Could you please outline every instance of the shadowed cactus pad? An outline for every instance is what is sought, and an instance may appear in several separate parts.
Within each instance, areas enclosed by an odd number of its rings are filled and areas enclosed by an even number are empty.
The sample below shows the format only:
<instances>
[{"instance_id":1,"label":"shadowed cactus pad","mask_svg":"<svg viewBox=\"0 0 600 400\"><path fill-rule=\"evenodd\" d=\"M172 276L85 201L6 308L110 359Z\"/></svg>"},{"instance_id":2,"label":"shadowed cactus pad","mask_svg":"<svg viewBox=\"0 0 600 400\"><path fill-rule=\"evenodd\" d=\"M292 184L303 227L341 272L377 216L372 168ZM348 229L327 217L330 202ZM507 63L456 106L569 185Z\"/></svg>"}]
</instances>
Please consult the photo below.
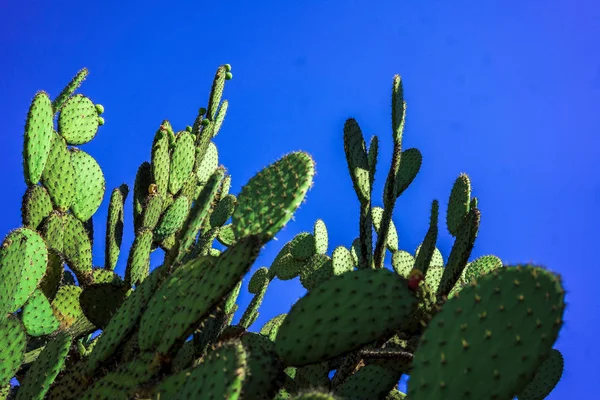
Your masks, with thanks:
<instances>
[{"instance_id":1,"label":"shadowed cactus pad","mask_svg":"<svg viewBox=\"0 0 600 400\"><path fill-rule=\"evenodd\" d=\"M388 270L357 270L333 277L312 290L294 305L280 327L275 341L277 352L288 366L300 366L335 357L372 341L396 329L400 329L416 305L416 297L408 288L407 281ZM379 311L374 315L373 310Z\"/></svg>"},{"instance_id":2,"label":"shadowed cactus pad","mask_svg":"<svg viewBox=\"0 0 600 400\"><path fill-rule=\"evenodd\" d=\"M4 386L18 370L23 360L25 354L27 338L25 329L19 320L15 317L11 315L7 316L3 315L0 318L0 385Z\"/></svg>"}]
</instances>

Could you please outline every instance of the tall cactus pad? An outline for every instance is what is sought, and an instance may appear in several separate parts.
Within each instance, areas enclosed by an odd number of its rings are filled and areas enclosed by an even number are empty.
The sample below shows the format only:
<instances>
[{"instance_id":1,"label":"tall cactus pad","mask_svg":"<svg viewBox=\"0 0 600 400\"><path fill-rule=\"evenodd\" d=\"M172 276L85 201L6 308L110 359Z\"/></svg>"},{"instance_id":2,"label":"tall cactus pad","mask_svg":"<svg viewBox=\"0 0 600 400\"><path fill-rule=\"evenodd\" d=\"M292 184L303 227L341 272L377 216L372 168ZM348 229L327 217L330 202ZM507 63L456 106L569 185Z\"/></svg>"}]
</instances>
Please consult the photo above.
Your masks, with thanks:
<instances>
[{"instance_id":1,"label":"tall cactus pad","mask_svg":"<svg viewBox=\"0 0 600 400\"><path fill-rule=\"evenodd\" d=\"M86 221L90 219L100 206L104 197L105 189L105 179L102 171L96 160L86 152L73 148L71 151L71 160L75 174L75 194L73 203L71 209L74 215L81 221Z\"/></svg>"},{"instance_id":2,"label":"tall cactus pad","mask_svg":"<svg viewBox=\"0 0 600 400\"><path fill-rule=\"evenodd\" d=\"M27 338L25 330L20 321L15 317L11 315L6 316L2 315L0 318L0 385L3 386L12 378L19 368L24 358L26 347Z\"/></svg>"},{"instance_id":3,"label":"tall cactus pad","mask_svg":"<svg viewBox=\"0 0 600 400\"><path fill-rule=\"evenodd\" d=\"M70 153L63 138L53 132L52 145L42 176L42 181L47 189L54 204L62 211L68 210L72 205L75 195L75 171L72 164Z\"/></svg>"},{"instance_id":4,"label":"tall cactus pad","mask_svg":"<svg viewBox=\"0 0 600 400\"><path fill-rule=\"evenodd\" d=\"M23 306L45 274L48 260L48 251L42 238L38 233L27 228L20 228L7 235L0 248L0 319L4 314L13 313Z\"/></svg>"},{"instance_id":5,"label":"tall cactus pad","mask_svg":"<svg viewBox=\"0 0 600 400\"><path fill-rule=\"evenodd\" d=\"M25 180L27 185L34 185L38 183L41 178L43 172L51 149L53 132L53 115L52 104L46 92L38 92L35 96L30 107L25 127L23 161Z\"/></svg>"},{"instance_id":6,"label":"tall cactus pad","mask_svg":"<svg viewBox=\"0 0 600 400\"><path fill-rule=\"evenodd\" d=\"M398 173L396 176L395 185L395 197L398 197L406 190L416 177L420 169L422 162L422 156L419 150L414 148L410 148L402 152Z\"/></svg>"},{"instance_id":7,"label":"tall cactus pad","mask_svg":"<svg viewBox=\"0 0 600 400\"><path fill-rule=\"evenodd\" d=\"M447 226L449 231L453 236L457 236L460 226L470 210L471 190L470 180L466 174L461 174L456 180L453 186L448 204L447 215Z\"/></svg>"},{"instance_id":8,"label":"tall cactus pad","mask_svg":"<svg viewBox=\"0 0 600 400\"><path fill-rule=\"evenodd\" d=\"M65 332L59 332L57 336L49 342L40 354L27 373L18 392L16 400L42 400L57 376L63 368L72 342L71 336Z\"/></svg>"},{"instance_id":9,"label":"tall cactus pad","mask_svg":"<svg viewBox=\"0 0 600 400\"><path fill-rule=\"evenodd\" d=\"M66 102L70 97L86 78L88 74L87 68L82 68L72 79L69 83L63 90L56 98L53 102L52 106L54 113L60 111Z\"/></svg>"},{"instance_id":10,"label":"tall cactus pad","mask_svg":"<svg viewBox=\"0 0 600 400\"><path fill-rule=\"evenodd\" d=\"M52 212L53 208L51 199L47 191L43 186L37 185L33 185L28 188L23 197L22 208L22 220L24 225L34 230L38 230L44 218L45 218Z\"/></svg>"},{"instance_id":11,"label":"tall cactus pad","mask_svg":"<svg viewBox=\"0 0 600 400\"><path fill-rule=\"evenodd\" d=\"M58 126L60 135L65 139L68 144L73 145L79 145L87 143L93 139L97 132L100 122L97 108L89 98L79 94L69 98L62 109L58 119Z\"/></svg>"},{"instance_id":12,"label":"tall cactus pad","mask_svg":"<svg viewBox=\"0 0 600 400\"><path fill-rule=\"evenodd\" d=\"M66 214L64 219L65 223L64 228L64 245L63 250L65 258L70 268L75 274L80 282L85 284L89 281L92 270L92 254L91 245L84 226L82 222L70 214Z\"/></svg>"},{"instance_id":13,"label":"tall cactus pad","mask_svg":"<svg viewBox=\"0 0 600 400\"><path fill-rule=\"evenodd\" d=\"M564 365L564 360L562 354L557 349L552 349L549 355L540 366L532 379L518 396L518 400L542 400L546 398L554 388L562 376Z\"/></svg>"},{"instance_id":14,"label":"tall cactus pad","mask_svg":"<svg viewBox=\"0 0 600 400\"><path fill-rule=\"evenodd\" d=\"M194 140L189 132L183 131L178 134L171 159L169 182L169 190L173 195L177 194L188 177L193 168L195 159L195 151Z\"/></svg>"},{"instance_id":15,"label":"tall cactus pad","mask_svg":"<svg viewBox=\"0 0 600 400\"><path fill-rule=\"evenodd\" d=\"M287 155L258 173L243 187L238 197L238 203L232 219L235 236L239 238L254 234L261 235L261 243L266 243L276 235L290 219L304 198L312 183L315 172L315 163L307 153L301 152L295 152Z\"/></svg>"},{"instance_id":16,"label":"tall cactus pad","mask_svg":"<svg viewBox=\"0 0 600 400\"><path fill-rule=\"evenodd\" d=\"M326 226L323 220L319 219L314 223L314 237L316 249L316 252L320 254L326 254L328 247L328 234Z\"/></svg>"},{"instance_id":17,"label":"tall cactus pad","mask_svg":"<svg viewBox=\"0 0 600 400\"><path fill-rule=\"evenodd\" d=\"M124 204L129 192L128 186L124 184L113 190L110 200L107 219L105 253L105 268L108 270L113 270L116 266L120 251L122 241L124 225Z\"/></svg>"},{"instance_id":18,"label":"tall cactus pad","mask_svg":"<svg viewBox=\"0 0 600 400\"><path fill-rule=\"evenodd\" d=\"M419 349L415 354L408 395L411 400L439 398L508 399L518 394L531 379L541 363L551 350L561 326L564 307L564 291L558 277L540 268L530 267L526 268L505 268L496 270L473 282L445 304L441 312L434 317L423 335Z\"/></svg>"},{"instance_id":19,"label":"tall cactus pad","mask_svg":"<svg viewBox=\"0 0 600 400\"><path fill-rule=\"evenodd\" d=\"M362 132L356 120L351 118L346 121L344 128L344 147L349 170L355 191L361 203L369 202L371 193L370 176L369 162L366 150L366 146Z\"/></svg>"},{"instance_id":20,"label":"tall cactus pad","mask_svg":"<svg viewBox=\"0 0 600 400\"><path fill-rule=\"evenodd\" d=\"M333 277L319 285L298 301L292 308L279 329L276 340L277 352L287 366L301 366L333 358L362 346L394 330L401 328L415 308L417 301L406 280L386 269L376 270L357 270ZM377 308L378 314L372 313Z\"/></svg>"}]
</instances>

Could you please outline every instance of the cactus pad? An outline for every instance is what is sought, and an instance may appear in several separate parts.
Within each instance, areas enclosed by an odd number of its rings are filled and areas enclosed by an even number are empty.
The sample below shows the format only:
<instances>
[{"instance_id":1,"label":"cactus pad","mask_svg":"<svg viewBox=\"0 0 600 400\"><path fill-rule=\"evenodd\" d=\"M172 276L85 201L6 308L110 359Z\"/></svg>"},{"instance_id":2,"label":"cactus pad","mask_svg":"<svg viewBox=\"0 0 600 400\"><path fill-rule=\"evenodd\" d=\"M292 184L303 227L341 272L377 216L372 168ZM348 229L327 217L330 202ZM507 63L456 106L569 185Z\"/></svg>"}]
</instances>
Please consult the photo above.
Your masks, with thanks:
<instances>
[{"instance_id":1,"label":"cactus pad","mask_svg":"<svg viewBox=\"0 0 600 400\"><path fill-rule=\"evenodd\" d=\"M96 134L99 126L98 111L92 101L83 95L79 94L72 97L67 100L59 115L58 122L59 132L69 145L77 145L84 144L92 140Z\"/></svg>"},{"instance_id":2,"label":"cactus pad","mask_svg":"<svg viewBox=\"0 0 600 400\"><path fill-rule=\"evenodd\" d=\"M23 308L22 321L29 335L36 337L36 336L47 335L55 331L59 326L59 322L54 315L51 305L48 299L41 290L35 290Z\"/></svg>"},{"instance_id":3,"label":"cactus pad","mask_svg":"<svg viewBox=\"0 0 600 400\"><path fill-rule=\"evenodd\" d=\"M24 358L26 348L27 338L25 329L19 320L12 315L2 315L0 318L0 385L4 386L14 375L19 368Z\"/></svg>"},{"instance_id":4,"label":"cactus pad","mask_svg":"<svg viewBox=\"0 0 600 400\"><path fill-rule=\"evenodd\" d=\"M52 104L46 92L38 92L35 96L30 107L25 128L23 162L26 185L34 185L38 183L41 178L43 172L50 152L53 134L53 115Z\"/></svg>"},{"instance_id":5,"label":"cactus pad","mask_svg":"<svg viewBox=\"0 0 600 400\"><path fill-rule=\"evenodd\" d=\"M82 221L87 221L96 212L103 200L105 191L105 179L102 171L96 160L89 154L81 150L75 148L71 150L71 160L75 175L75 194L73 203L71 209L76 217Z\"/></svg>"}]
</instances>

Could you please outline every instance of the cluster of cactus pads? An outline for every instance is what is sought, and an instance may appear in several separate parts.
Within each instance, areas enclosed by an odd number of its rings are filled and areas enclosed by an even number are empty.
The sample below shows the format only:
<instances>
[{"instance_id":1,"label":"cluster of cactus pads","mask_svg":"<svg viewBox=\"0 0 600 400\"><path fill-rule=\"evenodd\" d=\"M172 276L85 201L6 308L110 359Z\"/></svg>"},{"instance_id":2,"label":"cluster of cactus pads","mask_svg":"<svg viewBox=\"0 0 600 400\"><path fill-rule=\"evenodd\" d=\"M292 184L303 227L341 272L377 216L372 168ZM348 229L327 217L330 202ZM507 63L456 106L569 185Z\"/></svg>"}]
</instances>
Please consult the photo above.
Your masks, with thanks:
<instances>
[{"instance_id":1,"label":"cluster of cactus pads","mask_svg":"<svg viewBox=\"0 0 600 400\"><path fill-rule=\"evenodd\" d=\"M378 155L378 138L373 136L367 149L359 124L350 118L344 126L344 145L349 171L360 204L359 235L349 247L339 246L329 254L326 223L317 219L313 232L301 232L282 248L270 266L256 269L246 287L254 297L236 325L232 325L242 282L264 246L287 224L311 187L316 165L308 153L290 152L252 177L237 196L229 193L231 178L218 162L218 151L212 139L218 134L229 104L222 97L225 82L232 78L230 65L221 65L216 72L206 109L201 108L192 126L176 133L167 120L162 122L152 142L150 161L140 164L133 188L133 223L135 235L123 278L113 271L120 255L125 216L123 210L129 191L126 184L112 190L108 205L104 266L92 266L93 216L104 199L105 180L101 169L91 154L73 146L89 143L103 123L103 107L75 91L88 74L82 69L54 101L44 91L35 94L27 118L24 139L24 175L28 187L22 202L22 226L6 235L0 250L0 398L31 399L341 399L462 399L544 399L562 376L563 358L553 347L561 327L565 303L560 277L536 265L506 265L496 256L488 255L469 261L480 223L480 212L467 175L461 174L454 183L448 202L446 224L455 241L446 263L437 247L439 202L433 201L428 231L414 254L400 249L392 215L396 199L406 190L420 170L422 156L417 149L401 150L406 108L399 76L394 77L392 89L393 157L383 192L383 207L373 206L372 191ZM258 332L250 332L271 281L299 278L307 293L288 310L267 322ZM162 265L150 271L150 254L160 249L165 253ZM407 395L398 390L401 375L410 375ZM389 251L393 269L383 265ZM224 251L213 248L217 240Z\"/></svg>"}]
</instances>

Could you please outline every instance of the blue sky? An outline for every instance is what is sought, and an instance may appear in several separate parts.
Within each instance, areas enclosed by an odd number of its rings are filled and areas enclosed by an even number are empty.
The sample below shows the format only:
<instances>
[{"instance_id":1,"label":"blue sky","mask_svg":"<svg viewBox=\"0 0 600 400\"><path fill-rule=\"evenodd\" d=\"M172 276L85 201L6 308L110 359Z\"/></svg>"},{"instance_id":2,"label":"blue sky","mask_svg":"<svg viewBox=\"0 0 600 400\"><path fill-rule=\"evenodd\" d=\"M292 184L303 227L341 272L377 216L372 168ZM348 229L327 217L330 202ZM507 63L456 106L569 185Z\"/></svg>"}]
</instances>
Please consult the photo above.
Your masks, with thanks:
<instances>
[{"instance_id":1,"label":"blue sky","mask_svg":"<svg viewBox=\"0 0 600 400\"><path fill-rule=\"evenodd\" d=\"M380 159L375 191L378 204L391 157L390 96L393 74L401 74L408 106L403 148L416 147L423 153L423 166L415 182L398 201L393 220L398 229L401 248L413 252L426 233L431 200L439 199L443 215L453 181L462 172L468 172L482 212L482 225L472 257L495 253L506 263L533 261L561 274L568 292L565 325L556 346L565 355L565 373L550 399L583 398L594 390L600 349L597 345L600 299L591 289L600 281L597 248L600 196L600 121L597 105L600 101L600 8L591 1L556 0L549 1L390 1L200 2L114 1L92 2L0 1L0 114L3 121L0 155L2 185L0 233L20 227L20 201L25 189L21 156L24 121L31 99L37 90L47 90L53 98L82 66L88 67L91 75L79 91L105 106L106 123L92 142L81 147L98 159L107 179L107 195L95 218L94 264L103 265L104 228L110 190L124 182L132 186L138 165L149 159L152 137L162 119L169 119L177 131L191 125L199 107L206 106L211 81L219 64L231 63L234 76L224 91L230 105L224 126L216 139L221 161L232 175L232 193L236 194L252 175L287 152L305 149L317 162L315 184L294 219L264 250L254 269L269 264L283 245L301 231L310 231L316 219L322 218L330 230L330 251L340 245L349 246L358 234L358 203L346 166L342 138L344 120L356 117L366 136L379 135ZM269 318L286 311L305 292L298 281L274 282L269 288L258 320L251 329L258 330ZM117 271L123 272L128 249L133 239L130 196L126 208L126 234ZM453 240L441 223L438 247L447 258ZM239 317L252 297L245 291L240 298ZM161 261L156 253L153 266Z\"/></svg>"}]
</instances>

